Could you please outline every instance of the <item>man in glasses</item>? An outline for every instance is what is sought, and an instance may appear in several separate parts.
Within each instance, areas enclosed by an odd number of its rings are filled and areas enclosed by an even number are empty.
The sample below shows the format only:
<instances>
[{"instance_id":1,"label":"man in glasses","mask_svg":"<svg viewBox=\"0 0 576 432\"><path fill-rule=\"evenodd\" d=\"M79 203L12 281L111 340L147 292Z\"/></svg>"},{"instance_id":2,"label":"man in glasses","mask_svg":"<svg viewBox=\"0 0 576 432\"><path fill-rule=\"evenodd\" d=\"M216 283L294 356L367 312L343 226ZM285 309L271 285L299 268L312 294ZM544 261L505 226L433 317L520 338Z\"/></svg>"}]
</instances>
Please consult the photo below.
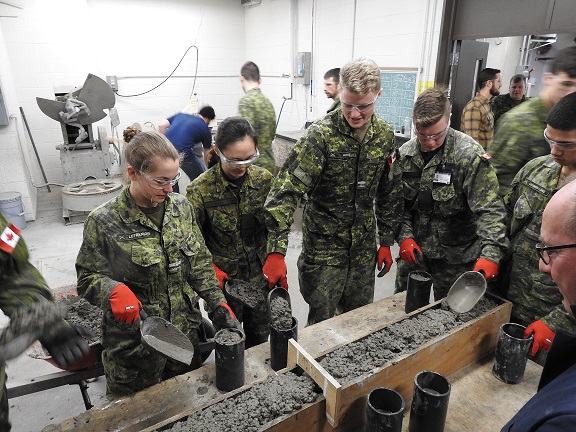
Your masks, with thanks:
<instances>
[{"instance_id":1,"label":"man in glasses","mask_svg":"<svg viewBox=\"0 0 576 432\"><path fill-rule=\"evenodd\" d=\"M487 148L491 144L494 131L494 116L491 110L490 102L492 97L499 95L502 84L500 70L491 68L485 68L479 72L477 79L477 85L478 91L474 98L469 101L464 108L462 113L460 130L470 136L480 144L483 148Z\"/></svg>"},{"instance_id":2,"label":"man in glasses","mask_svg":"<svg viewBox=\"0 0 576 432\"><path fill-rule=\"evenodd\" d=\"M404 198L404 214L398 241L401 247L396 278L396 293L406 290L408 275L415 270L427 271L432 277L435 299L438 300L446 296L453 283L463 272L471 270L482 272L488 281L498 274L500 261L508 246L505 223L506 215L499 193L496 175L490 163L490 158L478 143L469 136L449 127L451 105L445 88L435 87L426 90L417 98L413 110L413 121L415 128L415 137L400 147L400 160Z\"/></svg>"},{"instance_id":3,"label":"man in glasses","mask_svg":"<svg viewBox=\"0 0 576 432\"><path fill-rule=\"evenodd\" d=\"M324 76L324 92L328 98L333 100L332 104L327 111L327 114L339 108L340 106L340 94L341 88L339 80L340 72L340 68L334 68L327 71Z\"/></svg>"},{"instance_id":4,"label":"man in glasses","mask_svg":"<svg viewBox=\"0 0 576 432\"><path fill-rule=\"evenodd\" d=\"M528 333L534 333L534 341L531 354L536 356L536 361L543 363L546 355L538 350L548 350L556 329L562 329L576 335L576 319L562 308L562 297L550 275L539 273L538 268L539 256L533 245L538 241L543 209L555 192L576 177L576 93L572 93L559 101L549 112L543 137L549 146L549 154L532 160L521 169L513 180L510 192L503 198L509 217L508 233L512 245L508 259L508 270L501 281L504 288L508 287L507 298L513 303L512 314L512 321L528 327ZM555 251L544 252L542 258L546 261Z\"/></svg>"},{"instance_id":5,"label":"man in glasses","mask_svg":"<svg viewBox=\"0 0 576 432\"><path fill-rule=\"evenodd\" d=\"M538 97L530 98L525 102L505 113L499 121L492 145L488 150L492 157L492 162L498 176L502 197L508 192L512 181L519 170L529 161L535 158L549 153L549 146L543 136L543 130L546 124L546 117L551 108L564 96L576 91L576 45L559 51L552 62L549 72L544 73L542 81L545 86Z\"/></svg>"},{"instance_id":6,"label":"man in glasses","mask_svg":"<svg viewBox=\"0 0 576 432\"><path fill-rule=\"evenodd\" d=\"M271 288L286 276L284 257L288 244L288 235L298 201L306 192L308 200L303 213L303 246L298 262L300 290L309 307L308 321L310 325L373 302L375 284L374 270L377 265L380 277L390 270L392 263L390 248L397 233L402 205L400 177L396 155L395 139L391 126L374 114L375 104L381 92L380 70L374 61L361 58L346 64L340 72L341 95L341 109L333 111L311 125L306 134L296 144L274 182L264 207L268 231L268 257L262 270Z\"/></svg>"},{"instance_id":7,"label":"man in glasses","mask_svg":"<svg viewBox=\"0 0 576 432\"><path fill-rule=\"evenodd\" d=\"M553 341L543 369L537 392L503 428L501 432L548 431L568 431L574 429L576 414L576 405L573 400L576 389L576 338L558 329ZM576 311L576 182L572 181L556 193L550 200L544 210L540 232L540 249L545 260L539 259L539 270L548 276L557 284L562 305L565 312L573 319Z\"/></svg>"}]
</instances>

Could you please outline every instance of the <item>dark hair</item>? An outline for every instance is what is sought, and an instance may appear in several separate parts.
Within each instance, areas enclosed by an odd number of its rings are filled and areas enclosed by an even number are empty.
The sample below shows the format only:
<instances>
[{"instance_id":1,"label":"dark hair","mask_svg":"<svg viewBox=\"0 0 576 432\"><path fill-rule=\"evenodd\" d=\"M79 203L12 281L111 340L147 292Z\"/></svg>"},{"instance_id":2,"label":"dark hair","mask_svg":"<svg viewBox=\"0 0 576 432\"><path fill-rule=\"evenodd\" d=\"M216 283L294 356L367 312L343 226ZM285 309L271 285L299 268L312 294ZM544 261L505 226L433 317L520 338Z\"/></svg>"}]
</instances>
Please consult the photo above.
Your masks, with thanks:
<instances>
[{"instance_id":1,"label":"dark hair","mask_svg":"<svg viewBox=\"0 0 576 432\"><path fill-rule=\"evenodd\" d=\"M259 82L260 80L260 72L258 67L255 63L251 61L248 61L242 66L240 74L248 81L253 82Z\"/></svg>"},{"instance_id":2,"label":"dark hair","mask_svg":"<svg viewBox=\"0 0 576 432\"><path fill-rule=\"evenodd\" d=\"M477 88L480 89L484 88L487 82L495 79L497 74L501 72L500 70L492 68L485 68L480 71L477 78Z\"/></svg>"},{"instance_id":3,"label":"dark hair","mask_svg":"<svg viewBox=\"0 0 576 432\"><path fill-rule=\"evenodd\" d=\"M514 83L524 82L526 85L526 76L523 74L515 74L510 80L510 85Z\"/></svg>"},{"instance_id":4,"label":"dark hair","mask_svg":"<svg viewBox=\"0 0 576 432\"><path fill-rule=\"evenodd\" d=\"M249 121L242 117L235 116L233 117L229 117L223 120L218 126L215 139L215 143L219 150L223 151L231 144L242 139L247 136L251 137L254 141L255 145L257 146L258 142L256 133Z\"/></svg>"},{"instance_id":5,"label":"dark hair","mask_svg":"<svg viewBox=\"0 0 576 432\"><path fill-rule=\"evenodd\" d=\"M148 172L154 165L155 159L163 160L168 159L178 160L179 158L177 151L168 139L161 133L154 131L149 131L145 132L139 132L132 136L124 147L124 162L138 172Z\"/></svg>"},{"instance_id":6,"label":"dark hair","mask_svg":"<svg viewBox=\"0 0 576 432\"><path fill-rule=\"evenodd\" d=\"M566 131L571 131L576 130L576 93L572 93L565 96L553 106L547 116L546 121L547 124L555 129Z\"/></svg>"},{"instance_id":7,"label":"dark hair","mask_svg":"<svg viewBox=\"0 0 576 432\"><path fill-rule=\"evenodd\" d=\"M326 79L333 78L333 79L335 83L339 83L340 79L340 68L335 68L328 70L324 75L324 79Z\"/></svg>"},{"instance_id":8,"label":"dark hair","mask_svg":"<svg viewBox=\"0 0 576 432\"><path fill-rule=\"evenodd\" d=\"M576 46L570 46L572 47L565 48L559 51L552 62L550 72L555 75L563 72L567 74L570 78L576 78Z\"/></svg>"},{"instance_id":9,"label":"dark hair","mask_svg":"<svg viewBox=\"0 0 576 432\"><path fill-rule=\"evenodd\" d=\"M420 127L428 127L434 125L445 116L449 116L451 110L451 106L446 87L441 85L438 85L424 90L417 98L413 108L413 119L416 129Z\"/></svg>"},{"instance_id":10,"label":"dark hair","mask_svg":"<svg viewBox=\"0 0 576 432\"><path fill-rule=\"evenodd\" d=\"M212 106L206 105L201 108L198 113L201 116L209 120L213 120L216 116L215 112Z\"/></svg>"},{"instance_id":11,"label":"dark hair","mask_svg":"<svg viewBox=\"0 0 576 432\"><path fill-rule=\"evenodd\" d=\"M141 132L141 129L135 126L136 125L132 125L128 127L123 131L123 139L125 143L128 143L133 139L135 135Z\"/></svg>"}]
</instances>

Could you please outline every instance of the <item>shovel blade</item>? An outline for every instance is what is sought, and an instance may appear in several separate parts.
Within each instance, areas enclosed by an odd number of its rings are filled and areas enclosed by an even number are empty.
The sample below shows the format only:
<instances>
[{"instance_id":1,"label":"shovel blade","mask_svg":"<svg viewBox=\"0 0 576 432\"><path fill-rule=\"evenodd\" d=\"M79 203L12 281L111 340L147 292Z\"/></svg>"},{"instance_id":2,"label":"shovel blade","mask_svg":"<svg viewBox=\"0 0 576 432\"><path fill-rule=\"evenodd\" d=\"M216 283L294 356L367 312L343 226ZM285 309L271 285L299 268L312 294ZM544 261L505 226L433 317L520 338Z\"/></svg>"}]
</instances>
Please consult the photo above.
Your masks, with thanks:
<instances>
[{"instance_id":1,"label":"shovel blade","mask_svg":"<svg viewBox=\"0 0 576 432\"><path fill-rule=\"evenodd\" d=\"M188 365L192 363L194 352L194 348L192 343L185 334L168 321L162 318L150 316L141 321L141 330L142 340L144 344L153 350L161 354Z\"/></svg>"},{"instance_id":2,"label":"shovel blade","mask_svg":"<svg viewBox=\"0 0 576 432\"><path fill-rule=\"evenodd\" d=\"M483 296L486 290L486 281L484 277L481 273L473 271L467 271L460 276L453 284L447 296L447 303L452 310L457 313L465 313L472 309Z\"/></svg>"}]
</instances>

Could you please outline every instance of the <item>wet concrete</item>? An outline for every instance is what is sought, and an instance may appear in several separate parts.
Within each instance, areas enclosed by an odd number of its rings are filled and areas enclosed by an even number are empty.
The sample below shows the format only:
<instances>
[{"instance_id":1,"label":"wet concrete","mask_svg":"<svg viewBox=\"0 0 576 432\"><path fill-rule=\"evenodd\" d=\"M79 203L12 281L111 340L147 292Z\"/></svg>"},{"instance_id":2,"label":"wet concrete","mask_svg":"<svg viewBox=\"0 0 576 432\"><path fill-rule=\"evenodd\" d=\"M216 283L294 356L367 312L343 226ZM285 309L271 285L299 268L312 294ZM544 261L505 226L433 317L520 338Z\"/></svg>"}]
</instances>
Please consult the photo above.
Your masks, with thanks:
<instances>
[{"instance_id":1,"label":"wet concrete","mask_svg":"<svg viewBox=\"0 0 576 432\"><path fill-rule=\"evenodd\" d=\"M288 301L281 297L274 297L270 302L271 325L278 331L286 331L292 329L292 312L290 304Z\"/></svg>"},{"instance_id":2,"label":"wet concrete","mask_svg":"<svg viewBox=\"0 0 576 432\"><path fill-rule=\"evenodd\" d=\"M232 297L243 303L250 308L254 308L265 301L265 296L266 292L264 286L258 287L248 282L238 279L234 279L226 282L226 292Z\"/></svg>"},{"instance_id":3,"label":"wet concrete","mask_svg":"<svg viewBox=\"0 0 576 432\"><path fill-rule=\"evenodd\" d=\"M454 313L444 301L440 309L429 309L422 313L395 323L365 338L342 347L328 354L319 363L341 384L348 382L363 375L372 373L374 369L381 367L385 364L413 352L430 340L448 332L452 329L478 317L497 306L492 300L483 297L471 311L461 314Z\"/></svg>"},{"instance_id":4,"label":"wet concrete","mask_svg":"<svg viewBox=\"0 0 576 432\"><path fill-rule=\"evenodd\" d=\"M218 332L217 332L214 339L215 343L222 345L232 346L238 344L242 339L241 335L237 332L232 330L224 329Z\"/></svg>"},{"instance_id":5,"label":"wet concrete","mask_svg":"<svg viewBox=\"0 0 576 432\"><path fill-rule=\"evenodd\" d=\"M162 429L174 432L234 432L238 431L249 432L260 431L262 426L283 415L288 414L301 408L304 404L312 402L320 395L320 390L309 376L298 376L291 372L282 374L268 377L266 381L256 384L238 395L223 400L189 416L186 420L175 424L169 429Z\"/></svg>"}]
</instances>

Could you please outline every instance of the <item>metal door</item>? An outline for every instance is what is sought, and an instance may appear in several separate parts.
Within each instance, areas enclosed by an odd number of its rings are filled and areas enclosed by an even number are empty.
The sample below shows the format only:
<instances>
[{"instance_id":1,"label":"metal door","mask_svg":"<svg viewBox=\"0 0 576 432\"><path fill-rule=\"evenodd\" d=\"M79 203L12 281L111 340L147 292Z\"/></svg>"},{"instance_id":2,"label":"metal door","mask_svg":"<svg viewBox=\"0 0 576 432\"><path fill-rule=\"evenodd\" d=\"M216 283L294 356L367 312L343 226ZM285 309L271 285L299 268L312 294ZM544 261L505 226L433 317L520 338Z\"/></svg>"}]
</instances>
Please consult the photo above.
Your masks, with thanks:
<instances>
[{"instance_id":1,"label":"metal door","mask_svg":"<svg viewBox=\"0 0 576 432\"><path fill-rule=\"evenodd\" d=\"M455 129L460 130L462 110L469 100L473 98L476 92L476 81L478 73L485 68L489 47L489 43L470 40L457 40L454 44L452 55L452 60L450 70L450 85L449 90L452 103L452 109L451 126Z\"/></svg>"}]
</instances>

